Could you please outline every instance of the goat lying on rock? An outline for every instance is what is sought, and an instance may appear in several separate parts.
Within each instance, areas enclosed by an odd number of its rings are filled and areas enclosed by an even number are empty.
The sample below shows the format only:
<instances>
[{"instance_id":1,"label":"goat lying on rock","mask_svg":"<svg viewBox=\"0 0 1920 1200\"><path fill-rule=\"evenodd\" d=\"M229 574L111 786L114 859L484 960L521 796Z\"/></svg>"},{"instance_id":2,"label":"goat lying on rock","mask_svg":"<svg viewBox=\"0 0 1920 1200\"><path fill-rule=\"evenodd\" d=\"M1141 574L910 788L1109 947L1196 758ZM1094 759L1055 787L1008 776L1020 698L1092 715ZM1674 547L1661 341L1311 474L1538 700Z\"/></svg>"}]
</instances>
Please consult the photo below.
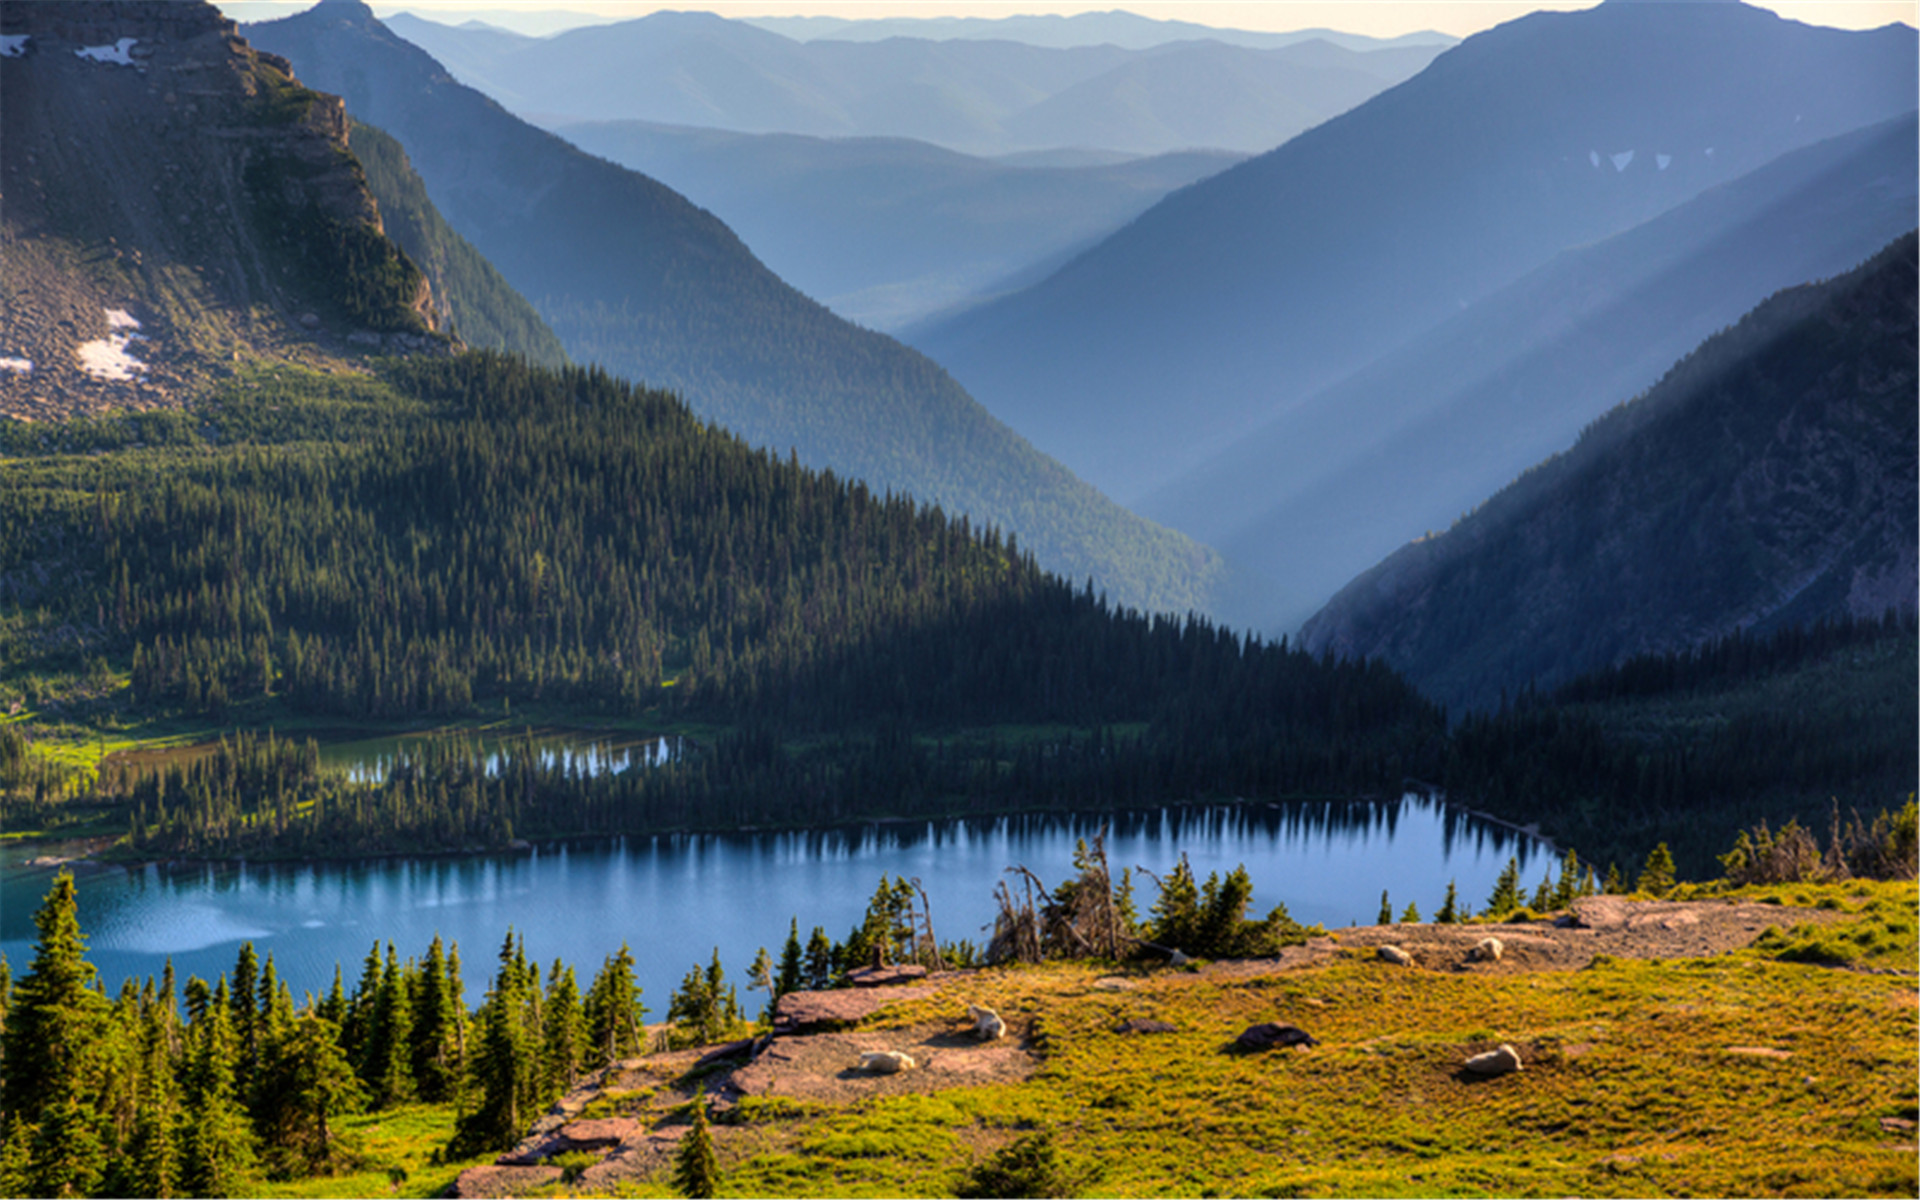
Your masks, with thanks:
<instances>
[{"instance_id":1,"label":"goat lying on rock","mask_svg":"<svg viewBox=\"0 0 1920 1200\"><path fill-rule=\"evenodd\" d=\"M1467 961L1472 962L1480 961L1496 963L1500 961L1504 952L1504 945L1498 938L1489 937L1480 941L1468 952Z\"/></svg>"},{"instance_id":2,"label":"goat lying on rock","mask_svg":"<svg viewBox=\"0 0 1920 1200\"><path fill-rule=\"evenodd\" d=\"M898 1051L869 1051L862 1054L858 1069L875 1074L888 1075L915 1068L918 1064L911 1055Z\"/></svg>"}]
</instances>

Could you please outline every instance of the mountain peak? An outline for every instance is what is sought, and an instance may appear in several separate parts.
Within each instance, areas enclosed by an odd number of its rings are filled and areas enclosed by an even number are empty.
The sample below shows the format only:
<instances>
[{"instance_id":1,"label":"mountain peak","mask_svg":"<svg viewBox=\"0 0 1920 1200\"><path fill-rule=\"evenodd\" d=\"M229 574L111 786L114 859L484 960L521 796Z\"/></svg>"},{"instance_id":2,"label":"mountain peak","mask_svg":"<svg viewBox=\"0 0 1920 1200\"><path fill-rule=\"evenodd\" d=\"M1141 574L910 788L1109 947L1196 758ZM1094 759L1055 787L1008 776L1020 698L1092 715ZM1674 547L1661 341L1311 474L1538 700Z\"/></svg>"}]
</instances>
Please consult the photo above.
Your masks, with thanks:
<instances>
[{"instance_id":1,"label":"mountain peak","mask_svg":"<svg viewBox=\"0 0 1920 1200\"><path fill-rule=\"evenodd\" d=\"M311 11L319 15L335 19L362 22L372 22L378 19L370 6L362 0L320 0Z\"/></svg>"}]
</instances>

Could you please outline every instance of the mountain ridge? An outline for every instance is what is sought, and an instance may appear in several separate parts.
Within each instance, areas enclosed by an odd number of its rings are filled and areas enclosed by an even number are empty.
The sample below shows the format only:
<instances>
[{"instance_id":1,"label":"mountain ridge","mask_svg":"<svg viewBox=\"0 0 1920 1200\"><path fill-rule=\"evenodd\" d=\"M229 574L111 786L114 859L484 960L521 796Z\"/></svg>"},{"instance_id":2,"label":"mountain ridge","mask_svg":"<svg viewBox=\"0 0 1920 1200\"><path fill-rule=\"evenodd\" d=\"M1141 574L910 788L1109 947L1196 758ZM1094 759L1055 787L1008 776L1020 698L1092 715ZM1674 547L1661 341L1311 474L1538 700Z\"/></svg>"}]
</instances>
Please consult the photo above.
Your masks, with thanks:
<instances>
[{"instance_id":1,"label":"mountain ridge","mask_svg":"<svg viewBox=\"0 0 1920 1200\"><path fill-rule=\"evenodd\" d=\"M1920 262L1911 232L1845 276L1780 292L1675 365L1655 388L1595 421L1569 450L1536 466L1443 534L1406 546L1354 580L1302 629L1302 644L1323 652L1381 658L1449 704L1480 707L1530 681L1543 688L1631 655L1683 650L1728 633L1805 625L1825 616L1878 617L1889 607L1911 613L1920 584L1915 551L1920 412L1916 411Z\"/></svg>"},{"instance_id":2,"label":"mountain ridge","mask_svg":"<svg viewBox=\"0 0 1920 1200\"><path fill-rule=\"evenodd\" d=\"M287 55L304 77L341 92L354 113L399 139L444 217L534 305L573 358L679 393L703 418L723 424L753 443L868 482L875 490L906 493L1015 533L1048 567L1076 580L1093 576L1119 603L1156 610L1216 612L1233 603L1229 571L1217 553L1124 511L993 418L936 363L887 337L849 325L771 274L723 223L658 182L576 149L452 79L429 55L383 28L360 0L326 0L304 14L246 27L256 42Z\"/></svg>"}]
</instances>

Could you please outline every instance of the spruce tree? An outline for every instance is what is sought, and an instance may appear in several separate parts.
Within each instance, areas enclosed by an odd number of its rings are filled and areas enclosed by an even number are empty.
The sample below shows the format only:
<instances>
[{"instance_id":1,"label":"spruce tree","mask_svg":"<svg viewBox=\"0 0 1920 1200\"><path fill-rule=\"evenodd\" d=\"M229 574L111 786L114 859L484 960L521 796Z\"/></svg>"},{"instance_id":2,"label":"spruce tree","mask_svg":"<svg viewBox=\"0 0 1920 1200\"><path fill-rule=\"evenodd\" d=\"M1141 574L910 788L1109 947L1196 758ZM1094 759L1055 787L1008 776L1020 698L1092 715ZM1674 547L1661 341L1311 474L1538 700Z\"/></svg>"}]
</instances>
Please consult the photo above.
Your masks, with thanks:
<instances>
[{"instance_id":1,"label":"spruce tree","mask_svg":"<svg viewBox=\"0 0 1920 1200\"><path fill-rule=\"evenodd\" d=\"M672 1178L673 1186L683 1196L700 1200L715 1196L718 1183L718 1163L707 1117L704 1087L700 1087L692 1102L692 1126L681 1142L676 1158Z\"/></svg>"},{"instance_id":2,"label":"spruce tree","mask_svg":"<svg viewBox=\"0 0 1920 1200\"><path fill-rule=\"evenodd\" d=\"M1635 890L1657 897L1663 896L1676 885L1674 861L1664 840L1650 852L1635 884Z\"/></svg>"},{"instance_id":3,"label":"spruce tree","mask_svg":"<svg viewBox=\"0 0 1920 1200\"><path fill-rule=\"evenodd\" d=\"M1486 915L1501 919L1521 907L1522 899L1520 893L1518 858L1511 858L1498 878L1494 889L1485 907Z\"/></svg>"},{"instance_id":4,"label":"spruce tree","mask_svg":"<svg viewBox=\"0 0 1920 1200\"><path fill-rule=\"evenodd\" d=\"M1376 921L1376 925L1393 925L1393 913L1389 898L1388 890L1383 889L1380 909Z\"/></svg>"},{"instance_id":5,"label":"spruce tree","mask_svg":"<svg viewBox=\"0 0 1920 1200\"><path fill-rule=\"evenodd\" d=\"M414 1009L410 1053L414 1081L420 1100L432 1103L445 1102L453 1097L461 998L455 992L442 939L435 935L419 974L419 993Z\"/></svg>"},{"instance_id":6,"label":"spruce tree","mask_svg":"<svg viewBox=\"0 0 1920 1200\"><path fill-rule=\"evenodd\" d=\"M590 986L584 1007L587 1040L590 1049L583 1061L590 1068L605 1066L624 1058L637 1056L645 1051L644 1019L647 1010L640 1000L641 991L634 978L634 963L629 947L623 942L618 953L607 958Z\"/></svg>"},{"instance_id":7,"label":"spruce tree","mask_svg":"<svg viewBox=\"0 0 1920 1200\"><path fill-rule=\"evenodd\" d=\"M806 990L823 991L832 985L834 973L833 965L834 947L821 926L814 926L808 941L805 954L804 974Z\"/></svg>"},{"instance_id":8,"label":"spruce tree","mask_svg":"<svg viewBox=\"0 0 1920 1200\"><path fill-rule=\"evenodd\" d=\"M277 1107L274 1140L290 1154L302 1173L326 1174L334 1167L334 1119L359 1110L366 1095L339 1045L339 1029L309 1006L296 1017L276 1074Z\"/></svg>"},{"instance_id":9,"label":"spruce tree","mask_svg":"<svg viewBox=\"0 0 1920 1200\"><path fill-rule=\"evenodd\" d=\"M564 1095L583 1073L588 1051L587 1026L574 970L556 958L550 968L543 1012L542 1048L542 1090L548 1096Z\"/></svg>"},{"instance_id":10,"label":"spruce tree","mask_svg":"<svg viewBox=\"0 0 1920 1200\"><path fill-rule=\"evenodd\" d=\"M243 1194L245 1177L255 1162L252 1132L235 1090L234 1064L240 1047L231 1025L227 983L223 977L200 1022L189 1033L191 1059L186 1080L186 1107L189 1133L185 1149L183 1179L189 1193L201 1197L222 1197Z\"/></svg>"},{"instance_id":11,"label":"spruce tree","mask_svg":"<svg viewBox=\"0 0 1920 1200\"><path fill-rule=\"evenodd\" d=\"M94 1105L101 1083L102 1054L109 1004L95 989L96 970L85 958L85 942L77 918L77 892L71 872L61 871L34 918L38 934L31 968L15 987L4 1037L5 1074L0 1079L0 1108L11 1131L26 1130L26 1195L91 1194L105 1173L108 1148L101 1138L102 1116Z\"/></svg>"},{"instance_id":12,"label":"spruce tree","mask_svg":"<svg viewBox=\"0 0 1920 1200\"><path fill-rule=\"evenodd\" d=\"M1416 903L1410 902L1402 914L1399 923L1404 924L1420 924L1422 919Z\"/></svg>"},{"instance_id":13,"label":"spruce tree","mask_svg":"<svg viewBox=\"0 0 1920 1200\"><path fill-rule=\"evenodd\" d=\"M775 982L775 998L801 989L804 979L804 952L799 934L796 915L791 921L789 936L784 945ZM4 1008L0 1006L0 1024L4 1019ZM0 957L0 969L4 969L4 960Z\"/></svg>"},{"instance_id":14,"label":"spruce tree","mask_svg":"<svg viewBox=\"0 0 1920 1200\"><path fill-rule=\"evenodd\" d=\"M1435 918L1436 923L1445 924L1459 923L1465 915L1459 909L1455 882L1450 880L1442 906Z\"/></svg>"}]
</instances>

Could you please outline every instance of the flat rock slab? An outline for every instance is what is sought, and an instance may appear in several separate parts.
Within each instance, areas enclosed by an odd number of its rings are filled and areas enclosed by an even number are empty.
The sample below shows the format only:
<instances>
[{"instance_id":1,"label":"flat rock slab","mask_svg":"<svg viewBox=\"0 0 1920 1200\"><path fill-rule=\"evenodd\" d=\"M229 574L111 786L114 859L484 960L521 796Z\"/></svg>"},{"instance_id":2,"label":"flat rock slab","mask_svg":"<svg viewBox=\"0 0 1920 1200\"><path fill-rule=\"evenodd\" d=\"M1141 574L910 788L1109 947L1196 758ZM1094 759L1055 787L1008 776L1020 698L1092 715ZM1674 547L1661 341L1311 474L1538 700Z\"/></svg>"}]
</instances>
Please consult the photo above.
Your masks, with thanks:
<instances>
[{"instance_id":1,"label":"flat rock slab","mask_svg":"<svg viewBox=\"0 0 1920 1200\"><path fill-rule=\"evenodd\" d=\"M1632 912L1630 902L1613 896L1600 895L1578 898L1572 902L1573 917L1576 928L1603 930L1627 928Z\"/></svg>"},{"instance_id":2,"label":"flat rock slab","mask_svg":"<svg viewBox=\"0 0 1920 1200\"><path fill-rule=\"evenodd\" d=\"M876 989L845 989L793 992L781 997L776 1005L774 1024L776 1033L783 1035L794 1034L825 1026L856 1023L893 1002L933 996L937 990L934 985L893 988L883 991Z\"/></svg>"},{"instance_id":3,"label":"flat rock slab","mask_svg":"<svg viewBox=\"0 0 1920 1200\"><path fill-rule=\"evenodd\" d=\"M937 1092L951 1087L1024 1080L1032 1076L1039 1063L1034 1053L1014 1037L983 1043L943 1022L898 1029L826 1033L804 1037L778 1038L759 1058L731 1073L730 1084L743 1094L786 1097L832 1103L848 1102L872 1096ZM912 1055L917 1067L894 1075L879 1075L857 1069L864 1053L892 1050Z\"/></svg>"},{"instance_id":4,"label":"flat rock slab","mask_svg":"<svg viewBox=\"0 0 1920 1200\"><path fill-rule=\"evenodd\" d=\"M894 966L854 969L847 973L848 982L855 988L895 987L917 982L926 978L929 969L915 963Z\"/></svg>"},{"instance_id":5,"label":"flat rock slab","mask_svg":"<svg viewBox=\"0 0 1920 1200\"><path fill-rule=\"evenodd\" d=\"M560 1168L548 1166L508 1166L494 1165L471 1168L461 1172L453 1185L452 1196L462 1198L500 1198L526 1196L535 1190L558 1181L562 1175Z\"/></svg>"},{"instance_id":6,"label":"flat rock slab","mask_svg":"<svg viewBox=\"0 0 1920 1200\"><path fill-rule=\"evenodd\" d=\"M1732 1055L1780 1060L1793 1058L1793 1052L1767 1047L1743 1046L1730 1046L1725 1049L1725 1053Z\"/></svg>"}]
</instances>

